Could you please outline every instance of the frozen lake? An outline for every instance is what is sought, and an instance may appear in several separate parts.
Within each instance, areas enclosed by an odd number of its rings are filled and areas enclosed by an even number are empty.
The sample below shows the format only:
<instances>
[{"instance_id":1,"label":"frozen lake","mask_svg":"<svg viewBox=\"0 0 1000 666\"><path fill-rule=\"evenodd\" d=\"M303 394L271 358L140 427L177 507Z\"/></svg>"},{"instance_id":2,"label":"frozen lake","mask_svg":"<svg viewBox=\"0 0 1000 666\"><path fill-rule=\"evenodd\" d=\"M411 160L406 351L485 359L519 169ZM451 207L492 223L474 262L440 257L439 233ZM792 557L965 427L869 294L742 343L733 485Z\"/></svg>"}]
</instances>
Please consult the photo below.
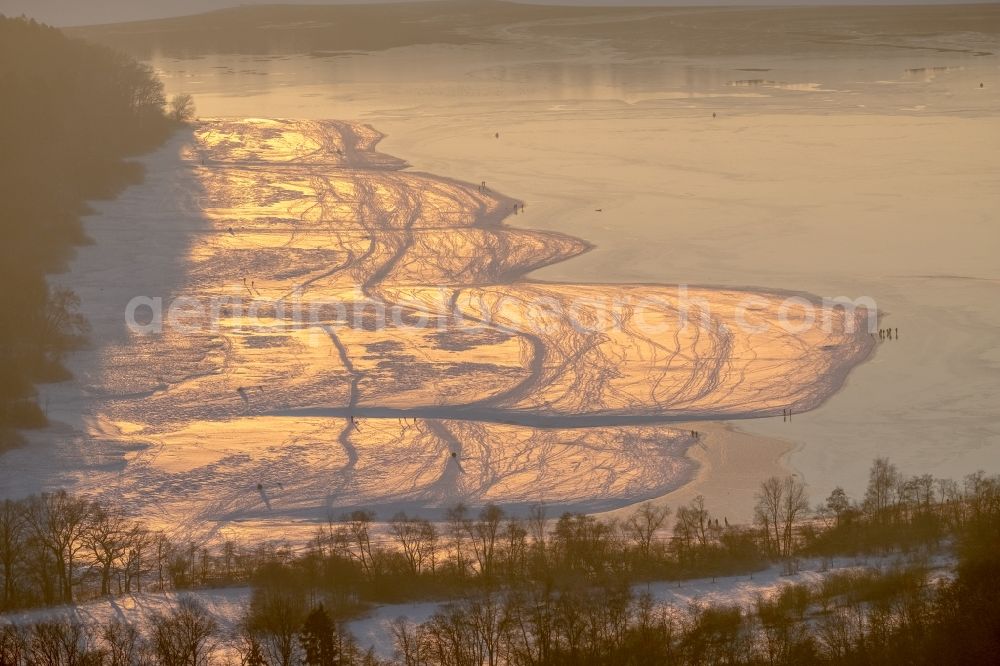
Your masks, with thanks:
<instances>
[{"instance_id":1,"label":"frozen lake","mask_svg":"<svg viewBox=\"0 0 1000 666\"><path fill-rule=\"evenodd\" d=\"M858 43L832 57L826 46L802 52L747 39L710 54L662 54L523 24L502 27L492 43L405 47L370 53L155 56L152 61L171 92L191 92L202 117L336 119L367 123L387 135L378 149L409 162L413 171L475 184L524 203L523 212L506 220L512 227L564 234L594 246L582 254L535 269L529 277L556 283L689 285L693 289L772 291L874 299L882 316L880 326L895 331L830 399L787 422L778 403L752 413L689 414L721 419L720 423L675 423L679 436L693 428L705 436L688 454L703 466L694 482L665 496L673 504L703 491L710 509L736 520L750 519L753 491L761 479L790 467L807 481L814 503L839 484L858 496L873 456L890 456L905 472L954 477L996 465L1000 431L994 397L1000 392L1000 274L995 210L1000 210L1000 101L995 52L1000 44L982 35L896 38L889 44ZM108 377L88 377L88 356L72 361L79 383L45 388L53 418L60 422L30 449L5 454L0 489L11 496L55 487L115 489L114 478L140 468L184 475L129 478L123 498L157 487L164 521L184 509L233 520L246 530L269 529L260 507L217 491L247 480L248 468L220 468L218 461L242 447L254 458L248 438L282 437L280 444L301 443L328 413L300 414L294 433L284 420L201 434L212 445L105 446L98 433L118 442L129 419L93 420L85 406L108 385ZM101 211L117 211L103 221L104 238L137 247L143 280L123 283L132 292L176 289L177 262L191 259L197 234L211 232L226 242L226 225L206 231L198 185L182 174L179 142L140 187L177 195L155 212L143 196L100 205L88 228L101 230ZM691 470L659 468L651 475L628 463L627 447L601 460L635 471L642 487L667 489ZM122 391L153 396L167 412L178 398L153 376L149 383ZM216 361L210 346L202 346L175 372L193 377ZM579 495L593 479L574 478L560 493L581 508L604 509ZM80 295L100 303L109 278L93 270ZM148 231L176 224L178 216L187 220L185 241ZM108 338L101 353L131 358L137 353ZM632 491L612 483L605 486L620 505ZM325 460L317 454L301 463L321 476ZM148 225L130 232L127 220L141 214ZM101 249L82 248L76 269ZM120 308L106 312L111 327L121 324ZM197 395L192 393L186 407L206 410ZM266 367L267 349L256 349L258 367ZM304 509L300 517L306 531L314 516ZM230 389L257 385L250 375ZM535 477L518 476L518 483L530 488Z\"/></svg>"}]
</instances>

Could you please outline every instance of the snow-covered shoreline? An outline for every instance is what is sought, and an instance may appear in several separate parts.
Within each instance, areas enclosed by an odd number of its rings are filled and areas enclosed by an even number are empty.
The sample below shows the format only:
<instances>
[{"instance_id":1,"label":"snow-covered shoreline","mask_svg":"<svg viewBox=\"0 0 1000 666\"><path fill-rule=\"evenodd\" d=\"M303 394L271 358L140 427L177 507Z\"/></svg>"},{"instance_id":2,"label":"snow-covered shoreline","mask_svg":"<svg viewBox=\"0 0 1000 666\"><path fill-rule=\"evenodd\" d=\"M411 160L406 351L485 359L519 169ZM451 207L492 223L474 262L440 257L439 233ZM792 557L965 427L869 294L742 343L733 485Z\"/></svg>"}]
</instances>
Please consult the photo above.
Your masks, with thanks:
<instances>
[{"instance_id":1,"label":"snow-covered shoreline","mask_svg":"<svg viewBox=\"0 0 1000 666\"><path fill-rule=\"evenodd\" d=\"M911 561L899 555L883 556L812 558L799 561L796 573L787 574L784 565L774 565L753 574L684 580L638 583L631 587L634 595L648 594L654 604L684 611L692 605L738 606L749 611L758 597L773 598L787 585L817 585L829 576L861 571L886 571ZM84 602L71 607L56 607L0 614L0 623L28 626L40 622L62 621L95 626L117 619L141 625L151 613L164 612L175 607L180 597L190 596L202 603L219 624L221 636L234 636L251 596L250 587L237 587L164 593L146 593ZM399 604L375 605L358 618L344 624L365 651L371 647L379 657L392 658L394 653L392 623L401 618L416 624L426 622L448 602L428 600ZM948 579L953 576L954 556L946 551L930 557L925 564L931 581ZM229 638L221 643L222 653L234 654L235 650Z\"/></svg>"}]
</instances>

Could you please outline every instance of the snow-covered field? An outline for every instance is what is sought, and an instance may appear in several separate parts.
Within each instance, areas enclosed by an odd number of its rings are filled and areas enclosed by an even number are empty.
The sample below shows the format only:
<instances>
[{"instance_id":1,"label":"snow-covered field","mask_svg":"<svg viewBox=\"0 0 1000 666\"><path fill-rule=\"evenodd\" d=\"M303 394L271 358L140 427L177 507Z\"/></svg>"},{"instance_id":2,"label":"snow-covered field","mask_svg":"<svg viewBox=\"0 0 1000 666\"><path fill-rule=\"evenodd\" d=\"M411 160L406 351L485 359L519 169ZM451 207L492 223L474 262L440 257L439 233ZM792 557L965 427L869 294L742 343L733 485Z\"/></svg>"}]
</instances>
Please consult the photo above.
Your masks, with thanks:
<instances>
[{"instance_id":1,"label":"snow-covered field","mask_svg":"<svg viewBox=\"0 0 1000 666\"><path fill-rule=\"evenodd\" d=\"M271 536L302 540L318 523L355 507L376 509L384 519L399 509L431 516L459 501L473 506L494 502L515 510L543 501L554 510L609 510L664 495L692 478L696 465L684 454L702 435L672 422L802 412L823 402L873 347L866 310L847 311L802 294L652 285L565 284L525 280L525 272L585 252L586 243L563 234L504 227L521 203L478 185L404 170L404 162L376 151L380 135L368 126L334 121L207 120L147 160L148 178L86 221L96 244L83 249L64 281L77 288L94 329L93 347L70 360L76 379L47 393L49 413L67 429L54 443L8 453L0 479L6 495L62 485L117 501L167 530L208 534L266 529Z\"/></svg>"}]
</instances>

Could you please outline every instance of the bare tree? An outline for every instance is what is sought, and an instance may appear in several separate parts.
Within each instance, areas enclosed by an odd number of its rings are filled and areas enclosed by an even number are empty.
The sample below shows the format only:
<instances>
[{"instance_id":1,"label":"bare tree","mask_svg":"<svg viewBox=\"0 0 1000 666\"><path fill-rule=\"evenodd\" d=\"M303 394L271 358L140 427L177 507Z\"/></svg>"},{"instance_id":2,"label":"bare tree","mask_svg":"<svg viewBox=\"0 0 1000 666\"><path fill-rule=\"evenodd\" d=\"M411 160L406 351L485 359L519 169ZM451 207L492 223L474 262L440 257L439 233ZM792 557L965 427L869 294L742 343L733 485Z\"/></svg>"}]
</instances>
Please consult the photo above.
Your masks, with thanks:
<instances>
[{"instance_id":1,"label":"bare tree","mask_svg":"<svg viewBox=\"0 0 1000 666\"><path fill-rule=\"evenodd\" d=\"M530 510L528 520L529 530L531 534L533 545L540 551L544 551L546 536L546 528L547 524L546 509L544 504L534 504Z\"/></svg>"},{"instance_id":2,"label":"bare tree","mask_svg":"<svg viewBox=\"0 0 1000 666\"><path fill-rule=\"evenodd\" d=\"M437 539L437 532L433 524L426 520L408 516L403 512L399 512L391 519L389 524L390 530L400 544L411 573L418 575L428 566L432 565L436 553Z\"/></svg>"},{"instance_id":3,"label":"bare tree","mask_svg":"<svg viewBox=\"0 0 1000 666\"><path fill-rule=\"evenodd\" d=\"M939 501L943 515L947 516L952 522L957 523L961 522L964 517L964 503L962 500L962 494L958 483L952 479L938 479L936 484Z\"/></svg>"},{"instance_id":4,"label":"bare tree","mask_svg":"<svg viewBox=\"0 0 1000 666\"><path fill-rule=\"evenodd\" d=\"M26 323L34 332L33 340L39 361L58 362L63 352L79 343L89 331L89 324L84 316L79 312L80 300L76 293L64 287L51 287L48 291L44 308L40 312L27 313L35 319L34 323Z\"/></svg>"},{"instance_id":5,"label":"bare tree","mask_svg":"<svg viewBox=\"0 0 1000 666\"><path fill-rule=\"evenodd\" d=\"M935 501L935 480L932 474L925 474L913 477L914 499L917 505L918 510L926 513L930 512Z\"/></svg>"},{"instance_id":6,"label":"bare tree","mask_svg":"<svg viewBox=\"0 0 1000 666\"><path fill-rule=\"evenodd\" d=\"M674 528L674 536L677 543L683 553L690 553L693 546L697 545L703 547L708 544L709 525L710 517L708 512L705 508L703 496L697 495L689 504L678 508Z\"/></svg>"},{"instance_id":7,"label":"bare tree","mask_svg":"<svg viewBox=\"0 0 1000 666\"><path fill-rule=\"evenodd\" d=\"M349 555L360 563L366 576L370 578L376 577L379 571L378 564L371 540L371 526L375 518L375 513L368 511L359 510L342 517L336 536L338 543Z\"/></svg>"},{"instance_id":8,"label":"bare tree","mask_svg":"<svg viewBox=\"0 0 1000 666\"><path fill-rule=\"evenodd\" d=\"M150 615L148 624L151 628L153 648L161 666L204 666L210 663L211 655L215 647L215 638L219 628L217 622L201 604L192 597L181 596L175 609L166 613L154 613Z\"/></svg>"},{"instance_id":9,"label":"bare tree","mask_svg":"<svg viewBox=\"0 0 1000 666\"><path fill-rule=\"evenodd\" d=\"M528 547L527 542L527 530L520 519L513 517L508 519L504 527L503 534L504 543L502 550L504 572L509 576L515 579L521 579L526 576Z\"/></svg>"},{"instance_id":10,"label":"bare tree","mask_svg":"<svg viewBox=\"0 0 1000 666\"><path fill-rule=\"evenodd\" d=\"M402 659L403 666L422 666L428 663L425 653L423 630L421 626L415 625L402 616L390 622L390 629L393 639L394 646L397 656Z\"/></svg>"},{"instance_id":11,"label":"bare tree","mask_svg":"<svg viewBox=\"0 0 1000 666\"><path fill-rule=\"evenodd\" d=\"M487 666L498 666L501 660L502 645L507 623L507 615L500 595L488 592L466 604L465 609L468 621L472 629L475 641L480 646L483 659L479 662Z\"/></svg>"},{"instance_id":12,"label":"bare tree","mask_svg":"<svg viewBox=\"0 0 1000 666\"><path fill-rule=\"evenodd\" d=\"M788 476L783 479L784 493L784 502L782 512L783 530L782 534L783 540L783 554L786 558L791 555L794 539L794 526L809 511L808 497L805 485L797 480L792 476Z\"/></svg>"},{"instance_id":13,"label":"bare tree","mask_svg":"<svg viewBox=\"0 0 1000 666\"><path fill-rule=\"evenodd\" d=\"M48 551L56 562L57 574L63 603L73 603L74 570L78 554L85 544L84 537L89 526L94 507L89 501L71 496L61 489L55 493L47 493L29 498L29 509L27 513L27 522L34 536Z\"/></svg>"},{"instance_id":14,"label":"bare tree","mask_svg":"<svg viewBox=\"0 0 1000 666\"><path fill-rule=\"evenodd\" d=\"M194 118L195 108L193 98L190 94L176 94L170 100L168 114L170 118L178 122L187 122Z\"/></svg>"},{"instance_id":15,"label":"bare tree","mask_svg":"<svg viewBox=\"0 0 1000 666\"><path fill-rule=\"evenodd\" d=\"M469 533L480 574L485 578L491 578L495 572L496 547L501 523L504 517L504 511L494 504L488 504L481 510L477 520L468 526Z\"/></svg>"},{"instance_id":16,"label":"bare tree","mask_svg":"<svg viewBox=\"0 0 1000 666\"><path fill-rule=\"evenodd\" d=\"M782 478L771 477L762 483L756 495L755 520L762 526L773 551L781 556L786 557L791 554L794 525L808 510L808 499L804 485L791 476Z\"/></svg>"},{"instance_id":17,"label":"bare tree","mask_svg":"<svg viewBox=\"0 0 1000 666\"><path fill-rule=\"evenodd\" d=\"M965 502L968 506L973 518L977 519L985 515L996 512L1000 506L1000 485L996 477L987 477L984 471L980 470L966 476L963 482Z\"/></svg>"},{"instance_id":18,"label":"bare tree","mask_svg":"<svg viewBox=\"0 0 1000 666\"><path fill-rule=\"evenodd\" d=\"M166 101L164 96L162 83L148 64L136 62L124 54L118 54L116 57L120 65L116 69L117 77L114 83L132 115L140 119L162 117L163 107Z\"/></svg>"},{"instance_id":19,"label":"bare tree","mask_svg":"<svg viewBox=\"0 0 1000 666\"><path fill-rule=\"evenodd\" d=\"M23 627L7 623L0 625L0 664L7 666L18 666L26 662L29 648L29 632Z\"/></svg>"},{"instance_id":20,"label":"bare tree","mask_svg":"<svg viewBox=\"0 0 1000 666\"><path fill-rule=\"evenodd\" d=\"M143 650L142 638L134 625L115 618L102 628L101 636L107 649L108 666L133 666L138 663Z\"/></svg>"},{"instance_id":21,"label":"bare tree","mask_svg":"<svg viewBox=\"0 0 1000 666\"><path fill-rule=\"evenodd\" d=\"M642 557L647 560L651 553L652 542L656 533L663 525L670 514L670 509L666 506L658 507L649 502L645 502L624 522L624 528L627 535L637 546Z\"/></svg>"},{"instance_id":22,"label":"bare tree","mask_svg":"<svg viewBox=\"0 0 1000 666\"><path fill-rule=\"evenodd\" d=\"M869 473L869 481L865 496L864 505L866 510L873 519L879 522L885 521L888 517L888 511L892 505L894 498L894 494L900 483L901 477L896 467L886 458L879 457L874 460Z\"/></svg>"},{"instance_id":23,"label":"bare tree","mask_svg":"<svg viewBox=\"0 0 1000 666\"><path fill-rule=\"evenodd\" d=\"M29 656L28 664L51 664L55 666L74 666L99 663L99 655L92 649L86 629L78 623L58 622L45 622L34 625L31 630L28 645Z\"/></svg>"},{"instance_id":24,"label":"bare tree","mask_svg":"<svg viewBox=\"0 0 1000 666\"><path fill-rule=\"evenodd\" d=\"M465 604L446 606L435 614L432 619L423 625L423 631L429 663L453 666L481 666L485 661L485 652L472 625Z\"/></svg>"},{"instance_id":25,"label":"bare tree","mask_svg":"<svg viewBox=\"0 0 1000 666\"><path fill-rule=\"evenodd\" d=\"M783 502L783 485L780 478L773 476L762 482L755 496L756 502L754 511L755 521L762 527L765 537L765 546L768 550L780 554L781 544L781 514Z\"/></svg>"},{"instance_id":26,"label":"bare tree","mask_svg":"<svg viewBox=\"0 0 1000 666\"><path fill-rule=\"evenodd\" d=\"M125 586L125 593L133 591L133 580L137 592L142 593L142 578L146 572L145 555L154 542L154 537L142 524L134 523L128 530L126 534L126 547L122 562Z\"/></svg>"},{"instance_id":27,"label":"bare tree","mask_svg":"<svg viewBox=\"0 0 1000 666\"><path fill-rule=\"evenodd\" d=\"M87 549L91 552L95 565L99 572L101 584L101 595L111 595L110 584L114 567L118 565L128 550L130 533L133 528L121 511L111 507L95 506L88 525L83 535Z\"/></svg>"},{"instance_id":28,"label":"bare tree","mask_svg":"<svg viewBox=\"0 0 1000 666\"><path fill-rule=\"evenodd\" d=\"M523 589L516 588L507 592L506 620L508 641L511 663L528 664L544 664L553 663L552 653L556 646L557 639L556 594L551 584L533 586Z\"/></svg>"}]
</instances>

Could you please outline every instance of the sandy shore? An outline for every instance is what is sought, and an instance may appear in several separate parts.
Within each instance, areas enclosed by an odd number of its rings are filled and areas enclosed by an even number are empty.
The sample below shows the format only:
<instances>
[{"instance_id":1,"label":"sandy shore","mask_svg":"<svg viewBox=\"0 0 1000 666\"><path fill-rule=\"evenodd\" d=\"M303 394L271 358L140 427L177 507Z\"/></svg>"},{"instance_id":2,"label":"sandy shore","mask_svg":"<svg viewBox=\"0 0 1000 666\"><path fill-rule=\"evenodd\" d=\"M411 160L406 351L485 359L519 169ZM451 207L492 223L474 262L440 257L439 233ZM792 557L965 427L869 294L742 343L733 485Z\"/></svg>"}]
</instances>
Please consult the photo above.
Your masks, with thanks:
<instances>
[{"instance_id":1,"label":"sandy shore","mask_svg":"<svg viewBox=\"0 0 1000 666\"><path fill-rule=\"evenodd\" d=\"M784 476L793 472L784 462L795 446L781 439L748 434L729 424L696 422L679 426L697 429L700 434L699 443L688 449L687 454L699 467L693 479L678 489L650 501L656 505L666 505L673 510L688 503L699 495L705 497L706 507L714 518L725 519L732 524L747 524L753 522L753 508L756 502L755 496L762 480L775 476ZM630 507L601 515L622 519L626 518L633 509Z\"/></svg>"}]
</instances>

